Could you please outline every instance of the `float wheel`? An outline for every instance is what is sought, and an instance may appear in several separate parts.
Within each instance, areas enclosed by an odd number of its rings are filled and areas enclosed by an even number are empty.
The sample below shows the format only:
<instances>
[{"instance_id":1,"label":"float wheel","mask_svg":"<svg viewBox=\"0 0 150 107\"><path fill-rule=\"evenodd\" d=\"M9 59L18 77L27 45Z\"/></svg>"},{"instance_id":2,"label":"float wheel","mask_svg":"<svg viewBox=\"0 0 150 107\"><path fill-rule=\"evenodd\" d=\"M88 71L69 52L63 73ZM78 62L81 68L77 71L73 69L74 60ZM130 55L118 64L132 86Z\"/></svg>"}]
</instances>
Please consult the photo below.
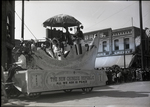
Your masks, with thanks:
<instances>
[{"instance_id":1,"label":"float wheel","mask_svg":"<svg viewBox=\"0 0 150 107\"><path fill-rule=\"evenodd\" d=\"M9 85L8 84L6 88L5 88L8 98L17 98L20 94L21 96L21 92L12 84Z\"/></svg>"},{"instance_id":2,"label":"float wheel","mask_svg":"<svg viewBox=\"0 0 150 107\"><path fill-rule=\"evenodd\" d=\"M28 99L35 99L39 97L40 97L41 93L39 92L34 92L32 93L24 93L24 96Z\"/></svg>"},{"instance_id":3,"label":"float wheel","mask_svg":"<svg viewBox=\"0 0 150 107\"><path fill-rule=\"evenodd\" d=\"M69 93L73 92L72 91L72 89L67 89L65 90L64 91L64 92Z\"/></svg>"},{"instance_id":4,"label":"float wheel","mask_svg":"<svg viewBox=\"0 0 150 107\"><path fill-rule=\"evenodd\" d=\"M87 88L82 88L82 91L87 93L92 91L93 89L93 87L85 87Z\"/></svg>"}]
</instances>

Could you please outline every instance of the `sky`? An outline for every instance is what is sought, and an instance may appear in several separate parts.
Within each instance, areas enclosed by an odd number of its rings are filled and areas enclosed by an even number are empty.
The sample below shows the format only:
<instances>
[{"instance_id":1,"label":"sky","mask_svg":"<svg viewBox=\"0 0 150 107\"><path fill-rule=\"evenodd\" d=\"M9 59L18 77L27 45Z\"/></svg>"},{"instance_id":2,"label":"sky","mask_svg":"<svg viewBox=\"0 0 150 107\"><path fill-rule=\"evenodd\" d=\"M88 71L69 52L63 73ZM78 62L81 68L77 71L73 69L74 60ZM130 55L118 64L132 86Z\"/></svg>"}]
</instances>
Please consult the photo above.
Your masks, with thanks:
<instances>
[{"instance_id":1,"label":"sky","mask_svg":"<svg viewBox=\"0 0 150 107\"><path fill-rule=\"evenodd\" d=\"M34 39L44 39L45 36L46 38L46 29L47 28L43 27L43 22L52 17L59 14L65 14L70 15L74 17L81 22L84 27L82 31L84 33L92 31L110 28L113 30L131 26L140 27L139 22L139 2L137 1L25 1L24 4L24 24L25 22L24 31L24 38L25 40ZM22 6L22 2L20 1L15 1L15 39L20 39L21 37L21 32ZM150 1L142 1L142 8L143 24L143 28L147 27L150 28Z\"/></svg>"}]
</instances>

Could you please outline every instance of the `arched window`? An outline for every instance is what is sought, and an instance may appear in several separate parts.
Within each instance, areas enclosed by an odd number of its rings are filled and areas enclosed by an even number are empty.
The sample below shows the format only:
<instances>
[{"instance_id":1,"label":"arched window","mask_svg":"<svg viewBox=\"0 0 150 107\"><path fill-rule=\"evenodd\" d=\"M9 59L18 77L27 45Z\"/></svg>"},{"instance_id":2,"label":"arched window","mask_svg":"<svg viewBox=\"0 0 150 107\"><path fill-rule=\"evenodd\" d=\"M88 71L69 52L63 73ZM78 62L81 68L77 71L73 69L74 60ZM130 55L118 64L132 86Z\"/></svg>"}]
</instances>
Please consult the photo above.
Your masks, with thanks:
<instances>
[{"instance_id":1,"label":"arched window","mask_svg":"<svg viewBox=\"0 0 150 107\"><path fill-rule=\"evenodd\" d=\"M105 41L103 41L103 52L107 51L107 42Z\"/></svg>"},{"instance_id":2,"label":"arched window","mask_svg":"<svg viewBox=\"0 0 150 107\"><path fill-rule=\"evenodd\" d=\"M129 38L125 38L124 41L125 50L126 49L130 49L129 44Z\"/></svg>"},{"instance_id":3,"label":"arched window","mask_svg":"<svg viewBox=\"0 0 150 107\"><path fill-rule=\"evenodd\" d=\"M114 48L115 50L119 50L119 40L117 39L115 40L114 41Z\"/></svg>"}]
</instances>

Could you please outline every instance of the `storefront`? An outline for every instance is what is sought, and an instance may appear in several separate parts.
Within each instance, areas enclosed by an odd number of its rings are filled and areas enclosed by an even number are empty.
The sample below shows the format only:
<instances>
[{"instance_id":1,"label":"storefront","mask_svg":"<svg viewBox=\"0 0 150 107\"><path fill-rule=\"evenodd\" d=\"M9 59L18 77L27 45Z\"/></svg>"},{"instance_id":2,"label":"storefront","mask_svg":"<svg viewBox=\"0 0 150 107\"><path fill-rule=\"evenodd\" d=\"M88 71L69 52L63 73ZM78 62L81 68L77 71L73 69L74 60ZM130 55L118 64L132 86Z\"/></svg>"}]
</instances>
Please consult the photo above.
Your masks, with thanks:
<instances>
[{"instance_id":1,"label":"storefront","mask_svg":"<svg viewBox=\"0 0 150 107\"><path fill-rule=\"evenodd\" d=\"M113 56L101 57L97 57L95 63L95 68L101 68L104 67L102 68L109 67L110 67L114 65L118 65L122 68L124 68L124 55L116 55L118 56ZM131 67L135 59L135 55L125 55L125 67L127 68Z\"/></svg>"}]
</instances>

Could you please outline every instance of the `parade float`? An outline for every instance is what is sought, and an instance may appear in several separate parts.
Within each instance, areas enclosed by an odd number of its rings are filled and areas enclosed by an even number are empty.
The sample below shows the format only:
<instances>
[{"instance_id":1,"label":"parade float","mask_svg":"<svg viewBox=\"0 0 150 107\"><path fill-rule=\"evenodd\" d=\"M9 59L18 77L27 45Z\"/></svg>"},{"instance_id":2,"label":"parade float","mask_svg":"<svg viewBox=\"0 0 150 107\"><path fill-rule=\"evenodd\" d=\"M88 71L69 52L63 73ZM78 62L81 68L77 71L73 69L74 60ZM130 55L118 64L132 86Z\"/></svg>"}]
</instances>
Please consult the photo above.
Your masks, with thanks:
<instances>
[{"instance_id":1,"label":"parade float","mask_svg":"<svg viewBox=\"0 0 150 107\"><path fill-rule=\"evenodd\" d=\"M91 48L87 51L85 45L81 45L79 46L77 42L71 46L71 47L67 56L63 57L63 54L58 56L62 58L61 59L60 61L59 58L54 58L49 56L44 50L40 49L36 50L33 54L30 55L29 60L31 60L27 62L27 68L26 70L16 71L16 73L13 79L13 83L10 86L6 91L10 98L11 97L17 97L21 94L24 94L26 97L31 98L35 98L39 97L42 93L46 92L62 90L66 92L70 92L75 89L82 89L82 91L87 92L91 92L94 87L102 86L106 84L107 78L106 74L104 70L99 70L95 69L95 60L97 55L99 43L99 35L97 35L93 41ZM43 23L44 27L45 27L49 26L52 30L52 27L69 27L80 26L81 24L79 21L72 17L68 15L57 15L47 20ZM82 52L77 52L81 54L79 54L78 55L76 51L81 51L82 49ZM7 73L5 73L6 78L7 77ZM57 35L53 35L54 38Z\"/></svg>"}]
</instances>

